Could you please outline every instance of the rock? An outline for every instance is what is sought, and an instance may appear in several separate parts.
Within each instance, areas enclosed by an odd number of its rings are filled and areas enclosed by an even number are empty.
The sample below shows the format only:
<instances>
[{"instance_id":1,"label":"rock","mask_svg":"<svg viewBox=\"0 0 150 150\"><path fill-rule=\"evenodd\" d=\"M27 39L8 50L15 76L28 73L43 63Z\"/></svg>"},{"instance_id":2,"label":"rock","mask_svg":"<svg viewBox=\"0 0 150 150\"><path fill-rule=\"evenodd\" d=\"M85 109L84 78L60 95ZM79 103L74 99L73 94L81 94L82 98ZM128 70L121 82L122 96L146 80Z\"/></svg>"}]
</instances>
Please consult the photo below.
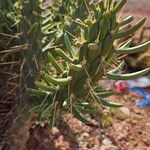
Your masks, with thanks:
<instances>
[{"instance_id":1,"label":"rock","mask_svg":"<svg viewBox=\"0 0 150 150\"><path fill-rule=\"evenodd\" d=\"M55 127L53 127L52 130L52 135L59 135L59 129Z\"/></svg>"},{"instance_id":2,"label":"rock","mask_svg":"<svg viewBox=\"0 0 150 150\"><path fill-rule=\"evenodd\" d=\"M48 143L49 141L49 139L48 138L44 138L43 141L44 143Z\"/></svg>"},{"instance_id":3,"label":"rock","mask_svg":"<svg viewBox=\"0 0 150 150\"><path fill-rule=\"evenodd\" d=\"M100 148L100 150L119 150L119 148L117 146L113 145L102 145Z\"/></svg>"},{"instance_id":4,"label":"rock","mask_svg":"<svg viewBox=\"0 0 150 150\"><path fill-rule=\"evenodd\" d=\"M118 122L115 122L111 125L113 126L113 130L115 130L117 132L121 132L123 130L123 126L120 122L116 123Z\"/></svg>"},{"instance_id":5,"label":"rock","mask_svg":"<svg viewBox=\"0 0 150 150\"><path fill-rule=\"evenodd\" d=\"M139 121L135 118L133 118L130 122L134 125L138 124Z\"/></svg>"},{"instance_id":6,"label":"rock","mask_svg":"<svg viewBox=\"0 0 150 150\"><path fill-rule=\"evenodd\" d=\"M144 124L146 125L144 126L150 127L150 123L148 122Z\"/></svg>"},{"instance_id":7,"label":"rock","mask_svg":"<svg viewBox=\"0 0 150 150\"><path fill-rule=\"evenodd\" d=\"M129 118L130 114L130 112L129 108L125 107L121 107L120 109L111 108L111 110L110 110L113 115L117 118L121 120L123 120Z\"/></svg>"},{"instance_id":8,"label":"rock","mask_svg":"<svg viewBox=\"0 0 150 150\"><path fill-rule=\"evenodd\" d=\"M90 136L89 133L85 132L82 133L83 138L88 138Z\"/></svg>"},{"instance_id":9,"label":"rock","mask_svg":"<svg viewBox=\"0 0 150 150\"><path fill-rule=\"evenodd\" d=\"M129 108L125 107L121 107L120 109L125 115L129 117L130 116L130 112Z\"/></svg>"},{"instance_id":10,"label":"rock","mask_svg":"<svg viewBox=\"0 0 150 150\"><path fill-rule=\"evenodd\" d=\"M123 133L119 133L118 137L117 138L119 141L127 139L127 137L128 133L124 131Z\"/></svg>"},{"instance_id":11,"label":"rock","mask_svg":"<svg viewBox=\"0 0 150 150\"><path fill-rule=\"evenodd\" d=\"M102 141L102 144L107 145L111 145L112 144L112 140L111 142L110 139L106 137L106 139L105 137Z\"/></svg>"},{"instance_id":12,"label":"rock","mask_svg":"<svg viewBox=\"0 0 150 150\"><path fill-rule=\"evenodd\" d=\"M141 115L144 114L143 110L140 109L136 107L132 108L134 113Z\"/></svg>"}]
</instances>

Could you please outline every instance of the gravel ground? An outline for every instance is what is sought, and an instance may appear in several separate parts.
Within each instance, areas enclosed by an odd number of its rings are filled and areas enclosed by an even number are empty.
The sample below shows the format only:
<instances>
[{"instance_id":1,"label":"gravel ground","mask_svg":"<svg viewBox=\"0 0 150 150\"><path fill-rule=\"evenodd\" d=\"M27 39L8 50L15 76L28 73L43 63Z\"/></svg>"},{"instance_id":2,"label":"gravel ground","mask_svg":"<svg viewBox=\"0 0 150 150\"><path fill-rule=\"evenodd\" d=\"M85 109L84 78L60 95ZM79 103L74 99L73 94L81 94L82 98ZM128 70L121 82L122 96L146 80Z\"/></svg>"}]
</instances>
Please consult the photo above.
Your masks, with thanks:
<instances>
[{"instance_id":1,"label":"gravel ground","mask_svg":"<svg viewBox=\"0 0 150 150\"><path fill-rule=\"evenodd\" d=\"M26 150L25 147L27 147L27 150L43 150L149 150L150 148L150 108L139 108L134 103L142 98L137 95L129 91L125 91L125 92L119 95L109 97L112 100L124 104L124 106L120 109L111 109L105 108L101 111L103 111L103 115L100 114L96 116L96 119L92 119L91 117L87 116L87 118L93 122L97 126L93 127L90 127L83 124L72 116L71 114L66 115L65 118L69 126L65 124L61 124L61 126L54 127L51 132L47 127L45 123L45 126L37 124L31 125L32 123L31 121L27 121L24 126L24 127L17 131L15 136L11 137L7 145L12 149L9 150L15 150L17 149L22 150Z\"/></svg>"}]
</instances>

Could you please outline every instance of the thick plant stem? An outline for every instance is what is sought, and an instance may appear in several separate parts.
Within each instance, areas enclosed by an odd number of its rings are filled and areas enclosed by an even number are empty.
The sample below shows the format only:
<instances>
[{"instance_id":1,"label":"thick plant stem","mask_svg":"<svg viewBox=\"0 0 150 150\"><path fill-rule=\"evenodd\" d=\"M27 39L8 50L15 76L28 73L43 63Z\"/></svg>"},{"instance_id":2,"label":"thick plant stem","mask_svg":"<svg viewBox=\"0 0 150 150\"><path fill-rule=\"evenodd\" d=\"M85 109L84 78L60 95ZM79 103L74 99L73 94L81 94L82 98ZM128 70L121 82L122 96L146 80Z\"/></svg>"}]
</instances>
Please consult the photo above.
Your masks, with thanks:
<instances>
[{"instance_id":1,"label":"thick plant stem","mask_svg":"<svg viewBox=\"0 0 150 150\"><path fill-rule=\"evenodd\" d=\"M27 104L28 99L27 88L33 88L35 78L38 76L42 61L42 57L41 38L41 27L40 18L41 10L39 6L39 0L25 0L27 1L23 1L22 18L20 25L20 29L22 33L21 43L24 44L26 43L28 45L28 49L26 51L22 52L22 61L23 59L22 65L20 71L21 75L20 84L21 104L23 107L26 103Z\"/></svg>"}]
</instances>

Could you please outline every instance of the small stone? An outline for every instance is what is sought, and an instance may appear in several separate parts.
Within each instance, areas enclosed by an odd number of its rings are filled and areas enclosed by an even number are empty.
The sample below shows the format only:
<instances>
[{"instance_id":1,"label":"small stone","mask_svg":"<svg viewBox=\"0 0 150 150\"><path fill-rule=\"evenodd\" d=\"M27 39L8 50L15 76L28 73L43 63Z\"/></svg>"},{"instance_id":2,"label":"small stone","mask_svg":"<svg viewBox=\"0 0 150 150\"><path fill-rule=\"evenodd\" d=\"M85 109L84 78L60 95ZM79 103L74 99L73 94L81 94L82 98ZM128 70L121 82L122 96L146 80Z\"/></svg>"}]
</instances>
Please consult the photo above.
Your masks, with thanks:
<instances>
[{"instance_id":1,"label":"small stone","mask_svg":"<svg viewBox=\"0 0 150 150\"><path fill-rule=\"evenodd\" d=\"M48 137L47 139L46 137L43 141L44 143L48 143L49 141Z\"/></svg>"},{"instance_id":2,"label":"small stone","mask_svg":"<svg viewBox=\"0 0 150 150\"><path fill-rule=\"evenodd\" d=\"M117 138L118 141L119 139L119 141L123 139L124 137L124 135L123 134L119 134Z\"/></svg>"},{"instance_id":3,"label":"small stone","mask_svg":"<svg viewBox=\"0 0 150 150\"><path fill-rule=\"evenodd\" d=\"M130 116L130 112L129 108L125 107L121 107L120 109L125 115L129 117Z\"/></svg>"},{"instance_id":4,"label":"small stone","mask_svg":"<svg viewBox=\"0 0 150 150\"><path fill-rule=\"evenodd\" d=\"M137 114L142 115L143 113L141 109L137 108L133 108L133 112Z\"/></svg>"},{"instance_id":5,"label":"small stone","mask_svg":"<svg viewBox=\"0 0 150 150\"><path fill-rule=\"evenodd\" d=\"M88 138L90 136L89 133L85 132L82 133L83 138Z\"/></svg>"},{"instance_id":6,"label":"small stone","mask_svg":"<svg viewBox=\"0 0 150 150\"><path fill-rule=\"evenodd\" d=\"M117 118L121 120L127 119L130 115L130 111L127 107L123 107L119 109L115 109L113 108L111 109L111 113Z\"/></svg>"},{"instance_id":7,"label":"small stone","mask_svg":"<svg viewBox=\"0 0 150 150\"><path fill-rule=\"evenodd\" d=\"M119 141L126 139L127 135L127 133L120 133L117 138Z\"/></svg>"},{"instance_id":8,"label":"small stone","mask_svg":"<svg viewBox=\"0 0 150 150\"><path fill-rule=\"evenodd\" d=\"M129 136L130 141L131 140L134 140L134 137L133 136Z\"/></svg>"},{"instance_id":9,"label":"small stone","mask_svg":"<svg viewBox=\"0 0 150 150\"><path fill-rule=\"evenodd\" d=\"M63 140L64 139L63 135L60 135L59 138L59 140Z\"/></svg>"},{"instance_id":10,"label":"small stone","mask_svg":"<svg viewBox=\"0 0 150 150\"><path fill-rule=\"evenodd\" d=\"M106 137L106 139L105 137L102 141L102 144L107 145L111 145L112 144L112 140L111 142L110 139Z\"/></svg>"},{"instance_id":11,"label":"small stone","mask_svg":"<svg viewBox=\"0 0 150 150\"><path fill-rule=\"evenodd\" d=\"M100 148L100 150L119 150L119 148L117 146L113 145L102 145Z\"/></svg>"},{"instance_id":12,"label":"small stone","mask_svg":"<svg viewBox=\"0 0 150 150\"><path fill-rule=\"evenodd\" d=\"M52 130L52 134L54 135L58 135L59 133L59 129L55 127L53 127Z\"/></svg>"},{"instance_id":13,"label":"small stone","mask_svg":"<svg viewBox=\"0 0 150 150\"><path fill-rule=\"evenodd\" d=\"M101 135L102 132L99 128L94 131L99 135ZM104 132L104 131L103 130L103 132Z\"/></svg>"},{"instance_id":14,"label":"small stone","mask_svg":"<svg viewBox=\"0 0 150 150\"><path fill-rule=\"evenodd\" d=\"M145 126L150 127L150 123L146 122L148 123L145 123Z\"/></svg>"},{"instance_id":15,"label":"small stone","mask_svg":"<svg viewBox=\"0 0 150 150\"><path fill-rule=\"evenodd\" d=\"M102 136L102 138L105 138L106 137L103 133Z\"/></svg>"},{"instance_id":16,"label":"small stone","mask_svg":"<svg viewBox=\"0 0 150 150\"><path fill-rule=\"evenodd\" d=\"M130 142L126 142L126 146L129 146L130 144Z\"/></svg>"},{"instance_id":17,"label":"small stone","mask_svg":"<svg viewBox=\"0 0 150 150\"><path fill-rule=\"evenodd\" d=\"M138 120L133 118L131 121L131 123L135 125L138 124L139 121Z\"/></svg>"}]
</instances>

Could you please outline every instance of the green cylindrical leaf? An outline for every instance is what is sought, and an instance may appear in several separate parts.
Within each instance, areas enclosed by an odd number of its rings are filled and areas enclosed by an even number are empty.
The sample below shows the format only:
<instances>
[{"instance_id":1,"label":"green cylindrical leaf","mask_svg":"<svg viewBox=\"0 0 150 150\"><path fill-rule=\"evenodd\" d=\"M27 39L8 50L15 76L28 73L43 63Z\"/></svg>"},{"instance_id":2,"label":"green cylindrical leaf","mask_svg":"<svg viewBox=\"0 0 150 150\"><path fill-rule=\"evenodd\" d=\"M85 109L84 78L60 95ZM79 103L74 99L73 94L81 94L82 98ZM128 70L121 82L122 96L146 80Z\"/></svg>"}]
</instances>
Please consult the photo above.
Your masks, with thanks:
<instances>
[{"instance_id":1,"label":"green cylindrical leaf","mask_svg":"<svg viewBox=\"0 0 150 150\"><path fill-rule=\"evenodd\" d=\"M75 117L77 118L83 123L87 125L92 125L92 123L85 118L77 108L73 107L73 110L72 111Z\"/></svg>"},{"instance_id":2,"label":"green cylindrical leaf","mask_svg":"<svg viewBox=\"0 0 150 150\"><path fill-rule=\"evenodd\" d=\"M113 12L118 13L126 3L128 1L126 0L121 0L114 9Z\"/></svg>"},{"instance_id":3,"label":"green cylindrical leaf","mask_svg":"<svg viewBox=\"0 0 150 150\"><path fill-rule=\"evenodd\" d=\"M95 100L99 103L105 106L116 108L119 108L123 106L122 104L117 103L108 101L108 100L103 99L100 97L96 95L94 95Z\"/></svg>"},{"instance_id":4,"label":"green cylindrical leaf","mask_svg":"<svg viewBox=\"0 0 150 150\"><path fill-rule=\"evenodd\" d=\"M73 51L70 40L67 34L65 32L64 36L64 40L66 48L67 51L70 57L73 58Z\"/></svg>"},{"instance_id":5,"label":"green cylindrical leaf","mask_svg":"<svg viewBox=\"0 0 150 150\"><path fill-rule=\"evenodd\" d=\"M48 58L51 63L59 73L63 73L63 70L57 62L53 56L49 51L48 54Z\"/></svg>"},{"instance_id":6,"label":"green cylindrical leaf","mask_svg":"<svg viewBox=\"0 0 150 150\"><path fill-rule=\"evenodd\" d=\"M150 72L150 68L146 68L146 69L132 73L125 74L114 72L116 73L112 72L108 72L107 74L107 76L109 79L120 80L129 80L141 77L149 73Z\"/></svg>"},{"instance_id":7,"label":"green cylindrical leaf","mask_svg":"<svg viewBox=\"0 0 150 150\"><path fill-rule=\"evenodd\" d=\"M73 61L73 59L68 56L67 55L66 53L59 48L56 48L55 50L58 55L63 59L68 62L72 63Z\"/></svg>"},{"instance_id":8,"label":"green cylindrical leaf","mask_svg":"<svg viewBox=\"0 0 150 150\"><path fill-rule=\"evenodd\" d=\"M52 93L56 91L56 88L55 88L51 86L49 86L43 83L37 82L35 82L35 85L39 88L44 91L52 92Z\"/></svg>"},{"instance_id":9,"label":"green cylindrical leaf","mask_svg":"<svg viewBox=\"0 0 150 150\"><path fill-rule=\"evenodd\" d=\"M45 73L44 74L44 75L47 80L48 81L53 84L56 85L64 86L68 84L69 84L72 79L73 78L69 76L66 78L60 78L62 79L55 78Z\"/></svg>"},{"instance_id":10,"label":"green cylindrical leaf","mask_svg":"<svg viewBox=\"0 0 150 150\"><path fill-rule=\"evenodd\" d=\"M146 50L146 48L150 47L150 41L149 41L147 42L146 42L143 44L133 47L130 48L126 47L122 47L114 51L118 54L132 54L140 52L143 50Z\"/></svg>"},{"instance_id":11,"label":"green cylindrical leaf","mask_svg":"<svg viewBox=\"0 0 150 150\"><path fill-rule=\"evenodd\" d=\"M119 25L122 26L127 24L133 21L134 19L135 18L131 15L123 19L119 22Z\"/></svg>"},{"instance_id":12,"label":"green cylindrical leaf","mask_svg":"<svg viewBox=\"0 0 150 150\"><path fill-rule=\"evenodd\" d=\"M113 38L118 39L124 37L131 34L137 30L145 23L146 19L147 18L144 18L137 23L137 24L126 30L121 32L119 32L113 36L115 37Z\"/></svg>"}]
</instances>

